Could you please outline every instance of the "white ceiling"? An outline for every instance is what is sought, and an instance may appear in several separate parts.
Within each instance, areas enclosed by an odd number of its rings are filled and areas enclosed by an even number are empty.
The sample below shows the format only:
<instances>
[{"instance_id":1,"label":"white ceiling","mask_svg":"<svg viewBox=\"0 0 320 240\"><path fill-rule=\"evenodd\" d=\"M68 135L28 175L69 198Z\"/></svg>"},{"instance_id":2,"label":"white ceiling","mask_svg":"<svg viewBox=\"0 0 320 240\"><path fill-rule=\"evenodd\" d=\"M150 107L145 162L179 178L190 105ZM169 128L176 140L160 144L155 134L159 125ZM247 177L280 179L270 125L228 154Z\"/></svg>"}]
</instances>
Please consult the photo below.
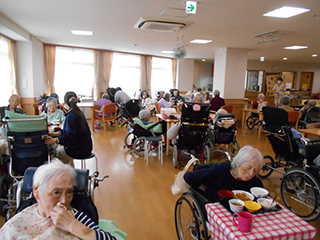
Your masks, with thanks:
<instances>
[{"instance_id":1,"label":"white ceiling","mask_svg":"<svg viewBox=\"0 0 320 240\"><path fill-rule=\"evenodd\" d=\"M35 0L0 0L0 12L28 32L45 43L49 43L136 53L170 57L170 54L161 54L161 50L172 50L175 42L183 36L183 40L188 43L187 48L187 58L213 60L215 49L224 47L237 48L248 48L248 60L259 60L261 56L265 56L265 61L281 62L283 57L287 57L289 62L301 62L320 63L320 1L315 0L198 0L197 13L186 17L168 16L159 16L167 8L178 8L177 12L184 14L185 3L181 0ZM162 32L134 29L133 27L141 17L193 23L178 32ZM264 17L263 14L269 11L283 6L294 6L310 8L311 11L288 19ZM280 40L257 44L264 38L257 38L252 36L276 30L283 34ZM70 30L90 30L94 32L94 36L78 36L72 35ZM309 49L297 50L284 50L283 47L291 45L307 45ZM212 43L202 45L189 43L192 39L211 39ZM310 56L315 53L319 55L316 59ZM0 23L0 33L2 28Z\"/></svg>"}]
</instances>

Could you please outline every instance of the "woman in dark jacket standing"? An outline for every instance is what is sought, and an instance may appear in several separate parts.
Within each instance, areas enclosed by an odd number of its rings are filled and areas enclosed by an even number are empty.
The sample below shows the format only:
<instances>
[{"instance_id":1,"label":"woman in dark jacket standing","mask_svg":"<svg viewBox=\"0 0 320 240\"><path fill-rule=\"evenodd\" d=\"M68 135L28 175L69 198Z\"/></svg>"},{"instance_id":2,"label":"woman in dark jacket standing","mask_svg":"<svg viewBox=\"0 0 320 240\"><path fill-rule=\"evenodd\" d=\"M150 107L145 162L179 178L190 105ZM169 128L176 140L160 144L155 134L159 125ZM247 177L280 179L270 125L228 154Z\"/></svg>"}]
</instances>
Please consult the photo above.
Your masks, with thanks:
<instances>
[{"instance_id":1,"label":"woman in dark jacket standing","mask_svg":"<svg viewBox=\"0 0 320 240\"><path fill-rule=\"evenodd\" d=\"M58 132L50 132L50 135L46 141L46 144L50 145L55 143L63 145L57 148L56 153L58 158L65 163L68 163L72 166L74 166L73 159L82 159L90 156L92 149L92 145L91 132L84 115L77 105L77 95L73 92L67 92L64 97L64 102L68 110L65 121L64 126L62 130Z\"/></svg>"}]
</instances>

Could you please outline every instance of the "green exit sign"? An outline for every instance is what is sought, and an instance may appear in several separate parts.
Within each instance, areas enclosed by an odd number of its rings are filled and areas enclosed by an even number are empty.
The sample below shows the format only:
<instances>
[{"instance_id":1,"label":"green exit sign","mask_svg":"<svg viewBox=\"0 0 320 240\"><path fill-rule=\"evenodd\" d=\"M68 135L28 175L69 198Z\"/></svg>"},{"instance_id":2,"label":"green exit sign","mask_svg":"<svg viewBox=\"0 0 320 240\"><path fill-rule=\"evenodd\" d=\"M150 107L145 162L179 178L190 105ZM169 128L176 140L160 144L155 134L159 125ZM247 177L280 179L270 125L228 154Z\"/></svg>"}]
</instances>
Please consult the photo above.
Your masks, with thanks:
<instances>
[{"instance_id":1,"label":"green exit sign","mask_svg":"<svg viewBox=\"0 0 320 240\"><path fill-rule=\"evenodd\" d=\"M196 14L197 2L195 1L186 1L186 13L192 14Z\"/></svg>"}]
</instances>

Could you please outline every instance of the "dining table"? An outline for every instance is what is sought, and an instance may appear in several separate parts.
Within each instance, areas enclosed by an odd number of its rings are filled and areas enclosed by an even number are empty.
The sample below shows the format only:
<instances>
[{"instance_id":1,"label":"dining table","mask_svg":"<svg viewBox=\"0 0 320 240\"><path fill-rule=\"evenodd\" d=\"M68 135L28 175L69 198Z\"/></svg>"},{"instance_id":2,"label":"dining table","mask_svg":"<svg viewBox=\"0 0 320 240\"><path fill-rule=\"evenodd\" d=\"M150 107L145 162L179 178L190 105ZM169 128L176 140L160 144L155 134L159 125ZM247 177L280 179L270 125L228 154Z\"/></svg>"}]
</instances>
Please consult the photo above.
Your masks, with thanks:
<instances>
[{"instance_id":1,"label":"dining table","mask_svg":"<svg viewBox=\"0 0 320 240\"><path fill-rule=\"evenodd\" d=\"M297 130L303 134L303 135L308 134L318 136L320 137L320 128L314 128L312 129L299 129Z\"/></svg>"},{"instance_id":2,"label":"dining table","mask_svg":"<svg viewBox=\"0 0 320 240\"><path fill-rule=\"evenodd\" d=\"M95 114L94 108L95 104L94 106L93 102L80 102L82 103L78 103L77 106L83 111L85 110L83 109L90 108L91 116L91 123L92 125L91 130L94 131L95 131L95 122L94 118Z\"/></svg>"},{"instance_id":3,"label":"dining table","mask_svg":"<svg viewBox=\"0 0 320 240\"><path fill-rule=\"evenodd\" d=\"M239 231L233 222L233 216L231 212L223 206L219 201L215 203L209 203L205 205L209 223L209 229L214 239L242 240L257 239L285 240L288 239L312 239L315 237L317 230L311 225L296 215L286 208L277 203L282 209L278 211L270 211L254 213L251 232L246 232L246 233Z\"/></svg>"},{"instance_id":4,"label":"dining table","mask_svg":"<svg viewBox=\"0 0 320 240\"><path fill-rule=\"evenodd\" d=\"M166 122L167 124L167 131L169 130L173 122L174 123L175 123L179 121L178 118L171 119L171 118L166 117L166 118L161 114L156 114L157 121L162 120ZM169 152L170 140L166 134L166 155L169 155ZM173 116L177 116L179 115L175 115Z\"/></svg>"},{"instance_id":5,"label":"dining table","mask_svg":"<svg viewBox=\"0 0 320 240\"><path fill-rule=\"evenodd\" d=\"M263 112L257 109L242 109L243 113L242 118L242 126L241 130L242 134L244 132L244 128L246 121L249 116L249 113L254 113L258 114L259 118L259 121L262 121L264 119L263 114ZM262 124L259 124L258 135L258 139L262 138L261 137L262 129Z\"/></svg>"}]
</instances>

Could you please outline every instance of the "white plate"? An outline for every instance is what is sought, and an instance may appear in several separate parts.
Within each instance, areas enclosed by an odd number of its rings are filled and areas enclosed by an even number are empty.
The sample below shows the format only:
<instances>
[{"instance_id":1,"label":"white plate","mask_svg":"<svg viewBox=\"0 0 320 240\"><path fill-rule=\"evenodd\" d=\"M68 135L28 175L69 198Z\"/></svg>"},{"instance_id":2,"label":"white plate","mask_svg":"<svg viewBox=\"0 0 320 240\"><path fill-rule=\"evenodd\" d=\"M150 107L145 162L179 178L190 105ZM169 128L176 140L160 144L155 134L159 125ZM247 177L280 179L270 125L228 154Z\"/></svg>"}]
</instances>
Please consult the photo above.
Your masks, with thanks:
<instances>
[{"instance_id":1,"label":"white plate","mask_svg":"<svg viewBox=\"0 0 320 240\"><path fill-rule=\"evenodd\" d=\"M251 198L249 199L253 201L254 200L254 196L250 193L245 191L239 190L234 190L232 191L234 194L241 193L245 193L246 194L248 198Z\"/></svg>"},{"instance_id":2,"label":"white plate","mask_svg":"<svg viewBox=\"0 0 320 240\"><path fill-rule=\"evenodd\" d=\"M251 193L257 198L264 198L269 194L268 190L264 189L265 188L256 187L252 187L250 190Z\"/></svg>"}]
</instances>

